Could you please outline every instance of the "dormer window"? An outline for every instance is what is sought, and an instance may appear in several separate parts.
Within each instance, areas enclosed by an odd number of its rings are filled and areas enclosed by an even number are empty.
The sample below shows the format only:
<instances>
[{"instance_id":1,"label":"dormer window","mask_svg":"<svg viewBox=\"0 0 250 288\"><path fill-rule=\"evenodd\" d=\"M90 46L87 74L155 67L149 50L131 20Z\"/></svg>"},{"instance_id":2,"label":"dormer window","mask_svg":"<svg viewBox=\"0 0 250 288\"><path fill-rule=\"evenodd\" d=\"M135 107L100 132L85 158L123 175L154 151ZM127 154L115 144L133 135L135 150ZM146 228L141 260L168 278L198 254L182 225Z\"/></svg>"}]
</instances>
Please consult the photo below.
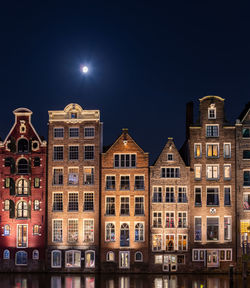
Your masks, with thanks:
<instances>
[{"instance_id":1,"label":"dormer window","mask_svg":"<svg viewBox=\"0 0 250 288\"><path fill-rule=\"evenodd\" d=\"M77 117L77 113L71 113L71 119L76 119Z\"/></svg>"},{"instance_id":2,"label":"dormer window","mask_svg":"<svg viewBox=\"0 0 250 288\"><path fill-rule=\"evenodd\" d=\"M208 109L208 119L216 119L216 109L214 104L211 104L209 108Z\"/></svg>"},{"instance_id":3,"label":"dormer window","mask_svg":"<svg viewBox=\"0 0 250 288\"><path fill-rule=\"evenodd\" d=\"M167 161L173 161L174 159L173 154L172 153L168 153L167 156Z\"/></svg>"},{"instance_id":4,"label":"dormer window","mask_svg":"<svg viewBox=\"0 0 250 288\"><path fill-rule=\"evenodd\" d=\"M21 138L18 142L18 153L25 153L29 152L29 144L27 139L22 138L22 140Z\"/></svg>"}]
</instances>

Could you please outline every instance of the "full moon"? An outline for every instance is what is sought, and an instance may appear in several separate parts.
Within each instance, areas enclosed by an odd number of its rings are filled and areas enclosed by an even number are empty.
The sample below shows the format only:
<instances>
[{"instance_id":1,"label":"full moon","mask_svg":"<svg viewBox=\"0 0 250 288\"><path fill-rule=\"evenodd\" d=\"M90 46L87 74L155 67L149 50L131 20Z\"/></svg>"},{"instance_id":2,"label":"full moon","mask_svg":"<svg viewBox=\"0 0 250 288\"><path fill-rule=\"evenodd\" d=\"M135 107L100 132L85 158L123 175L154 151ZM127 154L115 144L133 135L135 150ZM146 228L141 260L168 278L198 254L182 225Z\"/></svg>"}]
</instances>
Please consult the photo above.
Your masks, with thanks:
<instances>
[{"instance_id":1,"label":"full moon","mask_svg":"<svg viewBox=\"0 0 250 288\"><path fill-rule=\"evenodd\" d=\"M82 68L82 72L86 74L88 71L88 67L87 66L83 66Z\"/></svg>"}]
</instances>

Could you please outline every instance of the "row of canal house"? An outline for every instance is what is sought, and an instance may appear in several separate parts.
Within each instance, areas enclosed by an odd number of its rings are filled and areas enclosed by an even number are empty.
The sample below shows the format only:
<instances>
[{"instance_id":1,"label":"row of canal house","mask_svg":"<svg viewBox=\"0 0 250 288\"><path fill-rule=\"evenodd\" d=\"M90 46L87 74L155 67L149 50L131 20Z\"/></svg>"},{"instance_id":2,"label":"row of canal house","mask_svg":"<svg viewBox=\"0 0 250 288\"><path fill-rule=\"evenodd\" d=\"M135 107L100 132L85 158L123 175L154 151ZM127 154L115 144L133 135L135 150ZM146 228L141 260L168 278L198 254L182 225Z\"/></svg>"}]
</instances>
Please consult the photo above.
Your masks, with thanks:
<instances>
[{"instance_id":1,"label":"row of canal house","mask_svg":"<svg viewBox=\"0 0 250 288\"><path fill-rule=\"evenodd\" d=\"M77 104L70 104L63 110L49 111L48 142L44 141L37 133L31 123L32 112L24 107L14 110L15 122L5 140L0 143L0 159L1 163L0 176L1 185L0 236L0 266L2 271L21 271L86 272L151 272L226 271L231 263L240 267L242 252L242 241L249 241L250 227L250 105L245 107L235 125L227 122L224 113L224 99L217 96L207 96L200 99L198 120L194 121L192 103L187 104L186 125L186 140L179 152L172 138L169 138L155 163L149 167L149 155L143 151L125 129L113 144L103 150L103 127L98 110L84 110Z\"/></svg>"}]
</instances>

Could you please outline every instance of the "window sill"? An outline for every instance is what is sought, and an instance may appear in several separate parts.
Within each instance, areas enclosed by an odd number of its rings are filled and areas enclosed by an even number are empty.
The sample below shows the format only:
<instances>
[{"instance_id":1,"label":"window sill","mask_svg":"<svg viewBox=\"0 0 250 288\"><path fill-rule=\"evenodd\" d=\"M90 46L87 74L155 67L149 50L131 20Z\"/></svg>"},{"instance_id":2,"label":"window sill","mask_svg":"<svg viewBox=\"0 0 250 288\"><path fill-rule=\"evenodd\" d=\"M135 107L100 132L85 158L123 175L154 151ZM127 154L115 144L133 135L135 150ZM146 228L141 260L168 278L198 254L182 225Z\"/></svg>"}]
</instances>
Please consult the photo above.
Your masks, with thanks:
<instances>
[{"instance_id":1,"label":"window sill","mask_svg":"<svg viewBox=\"0 0 250 288\"><path fill-rule=\"evenodd\" d=\"M140 214L136 214L135 212L134 216L145 216L145 214L144 213Z\"/></svg>"},{"instance_id":2,"label":"window sill","mask_svg":"<svg viewBox=\"0 0 250 288\"><path fill-rule=\"evenodd\" d=\"M111 216L112 217L113 215L113 217L117 215L114 214L105 214L103 215L108 217Z\"/></svg>"},{"instance_id":3,"label":"window sill","mask_svg":"<svg viewBox=\"0 0 250 288\"><path fill-rule=\"evenodd\" d=\"M221 205L217 204L208 204L205 206L210 207L219 207Z\"/></svg>"},{"instance_id":4,"label":"window sill","mask_svg":"<svg viewBox=\"0 0 250 288\"><path fill-rule=\"evenodd\" d=\"M202 204L197 204L193 205L196 207L202 207Z\"/></svg>"},{"instance_id":5,"label":"window sill","mask_svg":"<svg viewBox=\"0 0 250 288\"><path fill-rule=\"evenodd\" d=\"M53 213L59 212L63 212L63 210L52 210Z\"/></svg>"}]
</instances>

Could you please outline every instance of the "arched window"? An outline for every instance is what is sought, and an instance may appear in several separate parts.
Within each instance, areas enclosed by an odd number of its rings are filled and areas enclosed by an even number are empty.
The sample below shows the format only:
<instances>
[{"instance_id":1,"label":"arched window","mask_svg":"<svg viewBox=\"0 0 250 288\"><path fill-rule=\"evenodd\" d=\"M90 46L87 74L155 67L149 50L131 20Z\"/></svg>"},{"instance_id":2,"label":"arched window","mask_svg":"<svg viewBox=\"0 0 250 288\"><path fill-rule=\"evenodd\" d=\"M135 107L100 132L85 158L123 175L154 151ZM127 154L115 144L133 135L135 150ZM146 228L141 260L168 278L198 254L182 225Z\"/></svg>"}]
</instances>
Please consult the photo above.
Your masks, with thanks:
<instances>
[{"instance_id":1,"label":"arched window","mask_svg":"<svg viewBox=\"0 0 250 288\"><path fill-rule=\"evenodd\" d=\"M32 255L32 259L34 260L38 260L39 258L39 251L37 250L33 250Z\"/></svg>"},{"instance_id":2,"label":"arched window","mask_svg":"<svg viewBox=\"0 0 250 288\"><path fill-rule=\"evenodd\" d=\"M17 205L17 218L27 218L28 216L28 205L26 201L20 201Z\"/></svg>"},{"instance_id":3,"label":"arched window","mask_svg":"<svg viewBox=\"0 0 250 288\"><path fill-rule=\"evenodd\" d=\"M28 258L27 256L27 252L23 251L18 251L15 256L16 265L27 265Z\"/></svg>"},{"instance_id":4,"label":"arched window","mask_svg":"<svg viewBox=\"0 0 250 288\"><path fill-rule=\"evenodd\" d=\"M5 249L3 253L3 259L10 259L10 253L8 249Z\"/></svg>"},{"instance_id":5,"label":"arched window","mask_svg":"<svg viewBox=\"0 0 250 288\"><path fill-rule=\"evenodd\" d=\"M28 195L29 193L28 194L29 190L29 184L28 180L24 179L20 179L20 181L19 179L16 186L17 192L17 194L20 195Z\"/></svg>"},{"instance_id":6,"label":"arched window","mask_svg":"<svg viewBox=\"0 0 250 288\"><path fill-rule=\"evenodd\" d=\"M18 142L18 153L28 153L29 151L29 143L27 139L21 138Z\"/></svg>"},{"instance_id":7,"label":"arched window","mask_svg":"<svg viewBox=\"0 0 250 288\"><path fill-rule=\"evenodd\" d=\"M87 251L85 253L85 268L94 268L95 266L95 251L91 250Z\"/></svg>"},{"instance_id":8,"label":"arched window","mask_svg":"<svg viewBox=\"0 0 250 288\"><path fill-rule=\"evenodd\" d=\"M4 236L9 236L10 234L10 227L7 223L5 226L4 224Z\"/></svg>"},{"instance_id":9,"label":"arched window","mask_svg":"<svg viewBox=\"0 0 250 288\"><path fill-rule=\"evenodd\" d=\"M34 200L34 207L33 207L35 211L39 211L40 209L40 201L38 200Z\"/></svg>"},{"instance_id":10,"label":"arched window","mask_svg":"<svg viewBox=\"0 0 250 288\"><path fill-rule=\"evenodd\" d=\"M4 211L9 211L10 207L10 201L9 200L5 200L4 203Z\"/></svg>"},{"instance_id":11,"label":"arched window","mask_svg":"<svg viewBox=\"0 0 250 288\"><path fill-rule=\"evenodd\" d=\"M29 168L28 161L25 159L23 158L19 160L18 163L18 174L28 174L29 172Z\"/></svg>"},{"instance_id":12,"label":"arched window","mask_svg":"<svg viewBox=\"0 0 250 288\"><path fill-rule=\"evenodd\" d=\"M109 251L106 256L106 261L109 262L114 262L115 260L115 256L114 252L110 251Z\"/></svg>"},{"instance_id":13,"label":"arched window","mask_svg":"<svg viewBox=\"0 0 250 288\"><path fill-rule=\"evenodd\" d=\"M121 226L120 233L120 246L124 247L128 247L129 245L129 225L127 223L123 223Z\"/></svg>"},{"instance_id":14,"label":"arched window","mask_svg":"<svg viewBox=\"0 0 250 288\"><path fill-rule=\"evenodd\" d=\"M143 260L143 256L142 252L136 252L135 255L135 262L142 262Z\"/></svg>"},{"instance_id":15,"label":"arched window","mask_svg":"<svg viewBox=\"0 0 250 288\"><path fill-rule=\"evenodd\" d=\"M57 250L53 250L51 254L51 267L56 268L62 267L61 266L61 251Z\"/></svg>"},{"instance_id":16,"label":"arched window","mask_svg":"<svg viewBox=\"0 0 250 288\"><path fill-rule=\"evenodd\" d=\"M110 242L115 241L115 225L112 223L107 223L106 226L106 232L105 241Z\"/></svg>"},{"instance_id":17,"label":"arched window","mask_svg":"<svg viewBox=\"0 0 250 288\"><path fill-rule=\"evenodd\" d=\"M144 241L144 227L143 223L136 223L135 228L135 241Z\"/></svg>"}]
</instances>

